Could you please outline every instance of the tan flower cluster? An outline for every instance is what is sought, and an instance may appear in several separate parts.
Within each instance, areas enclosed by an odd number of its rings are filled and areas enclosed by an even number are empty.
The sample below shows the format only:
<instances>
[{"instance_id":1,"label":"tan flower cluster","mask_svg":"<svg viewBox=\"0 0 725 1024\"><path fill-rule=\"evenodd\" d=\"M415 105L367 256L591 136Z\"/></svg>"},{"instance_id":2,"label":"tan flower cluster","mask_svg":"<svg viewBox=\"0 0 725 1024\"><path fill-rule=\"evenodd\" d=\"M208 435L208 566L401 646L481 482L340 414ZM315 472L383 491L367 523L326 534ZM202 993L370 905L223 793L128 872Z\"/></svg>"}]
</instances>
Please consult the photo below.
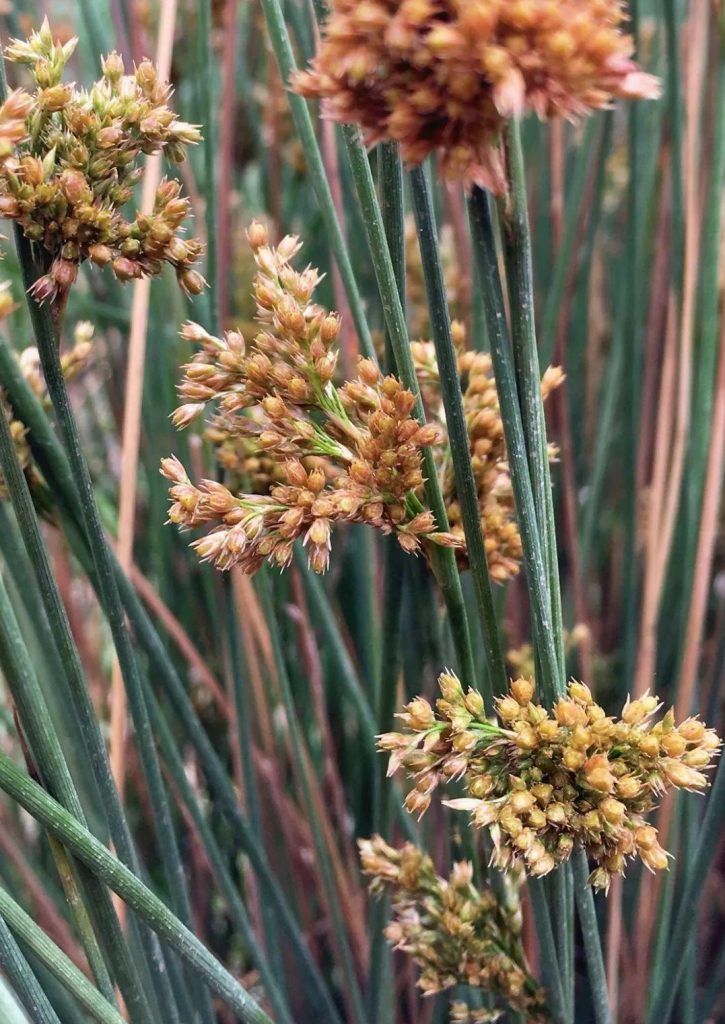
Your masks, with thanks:
<instances>
[{"instance_id":1,"label":"tan flower cluster","mask_svg":"<svg viewBox=\"0 0 725 1024\"><path fill-rule=\"evenodd\" d=\"M146 59L126 75L122 59L115 52L104 58L102 78L86 91L62 82L64 69L77 44L74 38L64 45L54 42L47 22L26 41L14 40L5 52L9 60L29 66L36 87L32 94L14 92L0 109L0 214L18 223L26 237L40 245L46 254L47 272L33 287L39 302L65 295L77 277L79 265L87 259L100 266L110 264L116 277L123 281L159 274L165 262L174 266L180 286L190 293L200 293L205 281L193 267L200 254L200 243L181 238L181 226L189 214L189 201L180 194L180 183L166 179L158 186L152 214L137 213L131 221L122 213L142 172L140 156L161 152L173 162L182 162L186 145L200 141L199 129L178 119L168 105L171 87L159 81L154 66Z\"/></svg>"},{"instance_id":2,"label":"tan flower cluster","mask_svg":"<svg viewBox=\"0 0 725 1024\"><path fill-rule=\"evenodd\" d=\"M494 581L503 582L518 573L522 556L522 545L515 514L515 507L497 392L489 353L462 350L465 338L463 325L453 322L453 335L460 353L458 361L464 410L468 430L471 460L477 491L489 570ZM444 432L445 426L435 352L431 342L415 342L411 347L419 381L429 415L437 420ZM445 446L436 450L451 531L460 541L459 562L465 566L465 547L461 513L457 497L455 479L449 447ZM545 399L564 379L560 367L547 369L542 380L542 394Z\"/></svg>"},{"instance_id":3,"label":"tan flower cluster","mask_svg":"<svg viewBox=\"0 0 725 1024\"><path fill-rule=\"evenodd\" d=\"M459 984L482 988L507 1004L508 1008L525 1014L528 1022L547 1021L544 993L528 971L521 941L519 913L499 900L488 886L476 887L472 881L472 865L467 862L456 862L447 880L437 875L430 857L409 842L400 849L391 848L379 835L359 842L363 872L373 878L371 888L376 894L390 889L394 916L386 931L386 937L397 948L409 953L422 970L417 984L428 996Z\"/></svg>"},{"instance_id":4,"label":"tan flower cluster","mask_svg":"<svg viewBox=\"0 0 725 1024\"><path fill-rule=\"evenodd\" d=\"M354 0L333 0L322 46L309 71L298 76L295 89L303 95L324 99L326 113L338 122L359 122L370 145L386 139L400 143L404 160L416 165L438 150L443 175L501 193L506 185L498 137L507 120L530 110L542 118L561 116L572 118L609 105L613 98L655 98L659 93L658 80L640 71L632 59L633 42L623 29L626 14L620 0Z\"/></svg>"},{"instance_id":5,"label":"tan flower cluster","mask_svg":"<svg viewBox=\"0 0 725 1024\"><path fill-rule=\"evenodd\" d=\"M211 425L226 458L234 460L234 442L241 441L246 447L236 469L256 454L260 468L271 458L276 464L275 481L266 493L234 493L220 482L204 481L195 488L176 459L163 460L162 473L172 481L170 521L186 528L212 524L213 531L194 544L199 554L225 570L236 564L251 574L267 559L283 567L290 561L294 540L303 539L312 569L321 573L328 565L333 523L361 522L395 534L405 550L417 551L423 539L455 547L455 537L437 532L432 514L424 509L416 495L423 485L421 449L439 439L437 426L421 426L412 415L415 397L393 376L383 376L373 361L361 359L357 378L337 388L332 381L337 361L338 318L311 301L320 277L312 267L298 272L291 264L301 245L291 236L270 248L264 226L255 222L248 231L258 270L253 282L260 331L249 344L235 331L220 340L196 324L186 324L182 336L202 346L186 369L180 392L186 401L175 413L176 426L185 426L203 413L208 403L215 402L218 412Z\"/></svg>"},{"instance_id":6,"label":"tan flower cluster","mask_svg":"<svg viewBox=\"0 0 725 1024\"><path fill-rule=\"evenodd\" d=\"M569 857L575 845L583 848L596 867L590 880L596 887L606 888L612 876L623 873L627 859L637 856L653 871L667 868L667 854L658 843L657 830L644 820L668 787L699 791L708 784L704 773L721 747L717 735L696 718L688 718L677 727L672 710L656 723L652 718L660 705L653 695L626 703L619 721L606 715L585 685L573 681L551 712L533 702L534 684L525 678L512 682L509 694L497 699L498 722L486 720L481 694L471 689L465 695L457 677L445 672L439 679L441 694L436 713L427 701L419 697L408 704L401 716L407 732L383 734L378 747L391 752L389 773L404 765L416 784L405 800L409 810L424 813L439 782L463 778L469 797L446 802L449 807L471 811L474 826L490 828L497 865L503 869L519 863L532 875L544 875Z\"/></svg>"}]
</instances>

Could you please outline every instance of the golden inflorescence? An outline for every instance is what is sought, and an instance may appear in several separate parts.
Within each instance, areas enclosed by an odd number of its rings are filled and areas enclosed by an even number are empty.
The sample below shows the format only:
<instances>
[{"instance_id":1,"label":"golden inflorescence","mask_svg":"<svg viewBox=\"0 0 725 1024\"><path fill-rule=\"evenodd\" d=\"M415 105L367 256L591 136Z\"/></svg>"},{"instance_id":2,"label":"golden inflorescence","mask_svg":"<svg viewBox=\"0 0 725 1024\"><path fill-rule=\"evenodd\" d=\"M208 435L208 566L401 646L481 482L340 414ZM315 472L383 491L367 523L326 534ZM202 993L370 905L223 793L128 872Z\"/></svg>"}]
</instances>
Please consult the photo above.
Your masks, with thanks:
<instances>
[{"instance_id":1,"label":"golden inflorescence","mask_svg":"<svg viewBox=\"0 0 725 1024\"><path fill-rule=\"evenodd\" d=\"M383 376L372 360L360 359L357 378L335 386L340 318L311 301L321 275L312 267L297 272L292 264L301 244L291 235L274 248L269 245L264 227L255 222L248 231L257 269L252 286L260 331L248 343L237 330L215 338L198 324L187 323L181 335L201 348L186 367L179 394L185 400L173 416L177 427L185 427L215 405L204 431L226 476L225 482L205 481L195 487L176 458L164 460L162 470L172 483L170 520L183 527L212 526L212 531L194 544L199 554L224 570L236 565L253 573L265 559L284 567L290 560L295 539L307 545L311 568L321 573L328 566L332 526L343 522L368 524L396 536L406 551L417 552L426 541L456 548L461 565L466 565L466 550L432 344L416 341L411 348L428 418L435 421L422 426L413 415L414 397L393 375ZM454 322L471 456L491 577L501 583L518 573L522 555L498 402L489 355L464 351L463 326ZM450 522L450 531L438 531L432 513L423 507L422 447L431 445ZM550 368L541 383L544 396L562 380L561 371Z\"/></svg>"},{"instance_id":2,"label":"golden inflorescence","mask_svg":"<svg viewBox=\"0 0 725 1024\"><path fill-rule=\"evenodd\" d=\"M372 892L390 892L394 917L386 929L386 936L395 948L407 952L421 968L418 985L428 996L459 984L483 988L534 1023L548 1020L544 993L528 970L521 940L521 919L514 891L510 902L498 897L488 885L474 886L472 866L467 862L455 862L447 880L437 875L430 857L409 842L400 849L391 848L379 835L359 842L363 872L372 878Z\"/></svg>"},{"instance_id":3,"label":"golden inflorescence","mask_svg":"<svg viewBox=\"0 0 725 1024\"><path fill-rule=\"evenodd\" d=\"M384 376L371 360L361 359L357 378L337 387L334 382L340 319L311 301L320 276L312 267L298 272L291 263L301 247L296 237L285 237L275 249L269 246L264 226L255 222L248 231L257 266L253 288L260 331L248 344L239 332L228 332L223 339L211 336L197 324L187 324L182 334L201 348L187 368L180 390L185 402L174 415L177 427L191 423L214 400L218 412L210 426L227 462L232 461L235 442L242 444L239 465L242 469L256 449L258 460L276 460L278 471L267 493L234 493L221 483L206 481L195 488L176 459L165 459L161 470L172 482L170 520L184 527L212 525L213 531L194 544L198 553L224 570L236 564L251 574L267 559L281 566L288 565L296 539L304 542L312 569L321 573L328 565L333 524L344 522L364 523L395 535L405 550L417 551L423 541L455 546L455 537L437 531L433 516L416 497L423 484L421 449L439 439L438 427L419 424L413 415L414 398L393 375Z\"/></svg>"},{"instance_id":4,"label":"golden inflorescence","mask_svg":"<svg viewBox=\"0 0 725 1024\"><path fill-rule=\"evenodd\" d=\"M159 274L165 262L173 266L180 286L190 293L200 293L205 282L194 266L202 250L199 241L181 238L181 229L191 209L176 180L163 180L158 186L151 214L137 212L131 221L122 212L143 172L139 157L161 152L173 162L182 162L186 146L200 141L198 128L178 119L168 104L171 88L159 80L152 62L144 60L127 75L121 57L113 52L104 59L102 77L87 91L62 82L64 69L76 45L75 38L64 45L54 42L47 22L26 41L14 40L6 50L8 60L28 66L35 84L35 92L14 91L0 109L0 214L18 224L27 238L41 246L48 268L32 289L39 302L63 297L75 281L80 264L88 260L99 266L109 265L120 281Z\"/></svg>"},{"instance_id":5,"label":"golden inflorescence","mask_svg":"<svg viewBox=\"0 0 725 1024\"><path fill-rule=\"evenodd\" d=\"M624 31L624 4L615 0L343 0L333 0L322 44L310 70L297 76L295 87L302 95L323 98L326 113L337 121L360 123L369 145L388 139L399 143L405 160L415 165L437 150L443 175L501 193L506 185L499 141L503 127L510 118L532 110L541 118L560 116L572 118L609 105L613 97L652 98L659 94L658 80L642 72L632 60L633 41Z\"/></svg>"},{"instance_id":6,"label":"golden inflorescence","mask_svg":"<svg viewBox=\"0 0 725 1024\"><path fill-rule=\"evenodd\" d=\"M456 676L445 672L439 679L441 693L436 712L423 697L411 701L400 716L407 730L381 735L378 746L391 753L390 773L403 766L416 783L405 800L410 812L424 813L438 784L462 778L469 796L447 801L447 806L471 812L473 825L490 829L496 863L502 870L520 863L530 875L545 875L570 856L575 847L582 847L595 866L590 882L597 887L606 889L613 875L623 874L627 859L637 856L653 871L667 868L667 856L646 817L668 787L697 791L708 785L705 773L721 746L716 734L695 717L676 724L672 710L655 722L653 716L660 706L654 695L627 702L619 720L606 715L584 684L572 681L551 712L534 702L534 683L524 678L512 682L509 694L496 699L497 721L487 719L481 694L471 689L466 694Z\"/></svg>"}]
</instances>

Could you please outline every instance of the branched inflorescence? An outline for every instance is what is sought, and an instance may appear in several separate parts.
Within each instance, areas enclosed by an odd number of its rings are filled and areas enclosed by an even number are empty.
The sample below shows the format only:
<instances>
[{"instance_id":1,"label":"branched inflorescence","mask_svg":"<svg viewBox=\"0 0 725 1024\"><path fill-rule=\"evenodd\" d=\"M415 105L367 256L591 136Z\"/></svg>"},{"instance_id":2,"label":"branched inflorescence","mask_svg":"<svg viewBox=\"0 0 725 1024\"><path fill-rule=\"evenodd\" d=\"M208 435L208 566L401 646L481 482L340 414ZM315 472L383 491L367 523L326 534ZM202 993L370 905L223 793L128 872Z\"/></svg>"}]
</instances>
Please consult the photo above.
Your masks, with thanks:
<instances>
[{"instance_id":1,"label":"branched inflorescence","mask_svg":"<svg viewBox=\"0 0 725 1024\"><path fill-rule=\"evenodd\" d=\"M180 286L190 293L200 293L205 281L193 267L201 252L199 242L181 238L181 227L190 212L177 180L164 180L159 184L151 214L138 213L129 221L122 212L143 172L139 157L160 152L173 162L182 162L186 145L200 141L199 129L178 119L168 105L170 86L159 81L155 67L146 59L126 75L122 59L114 52L104 59L102 77L87 91L62 82L64 69L76 45L75 38L64 45L54 42L47 22L26 41L14 40L5 52L8 60L29 66L36 87L32 95L20 90L12 93L0 109L0 214L16 222L27 238L41 246L48 270L33 286L38 301L62 299L77 277L79 265L87 259L99 266L109 264L120 281L159 274L165 262L173 265Z\"/></svg>"},{"instance_id":2,"label":"branched inflorescence","mask_svg":"<svg viewBox=\"0 0 725 1024\"><path fill-rule=\"evenodd\" d=\"M237 331L216 339L197 324L187 324L182 335L202 347L186 369L180 393L186 401L174 414L177 427L190 423L214 400L219 410L211 425L217 442L224 446L227 461L235 441L244 444L240 465L250 454L249 441L261 457L277 461L276 478L266 493L234 493L223 484L208 480L194 487L177 459L164 460L161 471L172 481L170 521L185 527L212 526L213 531L194 544L199 555L225 570L236 564L251 574L267 559L283 567L289 562L296 539L306 544L311 568L320 573L328 566L332 526L340 522L366 523L396 536L406 551L417 551L423 541L455 546L455 537L437 532L433 516L416 497L423 484L421 449L439 439L438 427L421 425L413 416L414 396L393 376L383 376L373 361L360 360L357 377L338 388L333 384L340 319L311 301L320 276L312 267L297 272L290 263L301 247L297 239L288 236L275 248L269 247L264 227L254 223L248 231L258 269L253 286L260 330L249 344Z\"/></svg>"},{"instance_id":3,"label":"branched inflorescence","mask_svg":"<svg viewBox=\"0 0 725 1024\"><path fill-rule=\"evenodd\" d=\"M544 993L529 972L521 943L521 920L515 899L509 907L487 886L475 887L470 862L455 863L447 881L436 874L431 858L409 842L399 850L389 846L379 835L359 843L363 871L373 879L371 889L378 894L390 890L392 898L393 919L386 929L386 937L397 948L409 953L422 969L418 984L425 994L433 994L459 984L479 987L506 1003L508 1008L524 1014L532 1024L548 1020ZM495 1014L482 1019L497 1019Z\"/></svg>"},{"instance_id":4,"label":"branched inflorescence","mask_svg":"<svg viewBox=\"0 0 725 1024\"><path fill-rule=\"evenodd\" d=\"M471 811L473 825L490 828L497 865L504 869L519 863L531 874L544 875L569 857L575 846L583 848L596 867L590 879L596 887L606 888L612 876L623 873L627 859L637 855L651 871L667 868L667 854L658 843L657 830L644 819L668 787L697 791L708 785L705 773L721 746L717 735L693 717L676 726L672 710L657 722L652 719L660 705L653 695L627 702L618 721L606 715L585 685L573 681L551 712L533 702L534 684L526 678L513 681L509 694L497 699L498 722L486 719L481 695L474 689L465 694L457 677L445 672L439 679L441 693L436 712L423 697L411 701L400 716L407 731L380 736L379 748L391 752L390 774L403 765L416 782L405 801L409 811L424 813L439 783L462 778L470 795L446 802L453 808Z\"/></svg>"},{"instance_id":5,"label":"branched inflorescence","mask_svg":"<svg viewBox=\"0 0 725 1024\"><path fill-rule=\"evenodd\" d=\"M650 98L658 95L658 80L640 71L632 59L633 40L622 31L626 6L619 0L364 0L333 0L322 46L309 71L297 76L296 89L304 95L324 99L326 113L337 121L360 123L369 145L385 139L399 142L405 160L416 165L434 151L439 151L442 174L503 193L506 178L498 139L507 120L530 110L542 118L561 116L572 118L609 105L613 97Z\"/></svg>"},{"instance_id":6,"label":"branched inflorescence","mask_svg":"<svg viewBox=\"0 0 725 1024\"><path fill-rule=\"evenodd\" d=\"M471 462L475 480L489 571L492 579L502 582L519 573L522 555L521 538L516 520L514 500L498 398L490 354L463 350L464 330L462 325L454 321L453 332L459 351L458 363L461 382L462 399L469 441ZM412 344L413 358L428 414L437 421L445 435L445 423L435 351L432 343L419 341ZM460 540L459 561L464 565L466 560L463 527L449 445L435 449L451 532ZM544 398L564 380L560 368L548 368L542 381L542 394Z\"/></svg>"}]
</instances>

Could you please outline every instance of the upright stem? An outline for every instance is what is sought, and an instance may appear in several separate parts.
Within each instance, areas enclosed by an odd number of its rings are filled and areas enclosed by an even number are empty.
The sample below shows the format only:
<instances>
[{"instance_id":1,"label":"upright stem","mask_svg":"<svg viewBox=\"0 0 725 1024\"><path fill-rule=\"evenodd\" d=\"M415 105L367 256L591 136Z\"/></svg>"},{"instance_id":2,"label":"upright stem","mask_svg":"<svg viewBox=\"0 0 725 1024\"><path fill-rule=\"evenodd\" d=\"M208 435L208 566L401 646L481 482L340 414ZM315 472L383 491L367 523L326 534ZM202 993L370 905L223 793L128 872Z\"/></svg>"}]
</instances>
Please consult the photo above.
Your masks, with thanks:
<instances>
[{"instance_id":1,"label":"upright stem","mask_svg":"<svg viewBox=\"0 0 725 1024\"><path fill-rule=\"evenodd\" d=\"M507 674L501 644L485 550L478 496L470 455L470 442L463 406L457 356L452 338L450 319L442 271L431 191L424 168L420 166L410 172L414 209L442 396L451 453L469 560L488 659L488 672L483 689L487 710L493 710L493 692L504 693L507 687Z\"/></svg>"},{"instance_id":2,"label":"upright stem","mask_svg":"<svg viewBox=\"0 0 725 1024\"><path fill-rule=\"evenodd\" d=\"M522 421L537 518L540 545L546 568L553 635L557 657L557 675L547 682L554 693L563 694L565 690L565 662L561 597L557 551L557 543L545 417L542 396L536 332L532 253L523 153L519 122L513 119L509 124L506 138L509 192L501 206L506 272L511 308L511 331ZM563 991L569 1013L573 1014L574 984L573 948L573 904L570 865L562 864L552 878L551 890Z\"/></svg>"},{"instance_id":3,"label":"upright stem","mask_svg":"<svg viewBox=\"0 0 725 1024\"><path fill-rule=\"evenodd\" d=\"M408 338L407 327L369 162L359 128L353 125L342 125L342 131L378 286L383 313L398 374L404 385L416 398L414 412L420 423L425 422L424 408ZM462 678L467 685L474 685L476 676L464 599L454 552L432 545L431 556L435 572L447 609ZM431 449L426 447L423 454L426 500L435 517L437 528L444 531L448 529L448 517Z\"/></svg>"},{"instance_id":4,"label":"upright stem","mask_svg":"<svg viewBox=\"0 0 725 1024\"><path fill-rule=\"evenodd\" d=\"M575 888L575 894L584 945L596 1024L613 1024L608 1001L608 992L606 974L600 940L599 931L591 888L588 884L589 871L585 852L581 849L577 849L572 856L572 860Z\"/></svg>"},{"instance_id":5,"label":"upright stem","mask_svg":"<svg viewBox=\"0 0 725 1024\"><path fill-rule=\"evenodd\" d=\"M475 188L469 200L469 208L475 261L483 296L496 384L499 400L519 526L531 606L535 646L544 673L540 685L546 701L552 704L558 692L559 664L556 639L553 630L548 578L540 541L536 509L529 470L528 457L502 291L489 199L481 189Z\"/></svg>"},{"instance_id":6,"label":"upright stem","mask_svg":"<svg viewBox=\"0 0 725 1024\"><path fill-rule=\"evenodd\" d=\"M367 322L365 312L337 214L311 117L305 100L289 90L290 81L297 67L280 0L262 0L262 5L272 46L282 79L287 89L290 108L325 225L327 235L340 271L362 352L366 357L375 359L375 349Z\"/></svg>"},{"instance_id":7,"label":"upright stem","mask_svg":"<svg viewBox=\"0 0 725 1024\"><path fill-rule=\"evenodd\" d=\"M394 535L384 539L382 642L376 702L377 726L380 733L391 730L402 660L400 648L404 565L405 555ZM405 305L405 247L402 166L397 145L384 142L379 148L379 174L383 222L401 303ZM384 934L384 925L389 915L390 901L386 894L374 900L370 912L370 962L369 983L371 1019L376 1024L385 1020L390 1011L392 971L392 959ZM387 783L384 759L379 758L375 766L373 817L373 831L386 836L390 827L392 786ZM390 335L386 332L386 371L392 371L395 361Z\"/></svg>"}]
</instances>

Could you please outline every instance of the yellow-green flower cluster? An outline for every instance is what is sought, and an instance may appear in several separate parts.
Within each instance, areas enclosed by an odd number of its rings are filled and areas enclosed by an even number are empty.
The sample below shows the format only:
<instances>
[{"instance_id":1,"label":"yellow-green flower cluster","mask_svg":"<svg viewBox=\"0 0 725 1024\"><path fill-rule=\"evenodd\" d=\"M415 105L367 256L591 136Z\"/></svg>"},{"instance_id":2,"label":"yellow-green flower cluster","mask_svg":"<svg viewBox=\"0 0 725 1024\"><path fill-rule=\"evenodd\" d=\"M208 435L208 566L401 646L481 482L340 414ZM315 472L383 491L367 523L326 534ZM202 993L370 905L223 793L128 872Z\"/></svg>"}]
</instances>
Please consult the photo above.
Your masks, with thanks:
<instances>
[{"instance_id":1,"label":"yellow-green flower cluster","mask_svg":"<svg viewBox=\"0 0 725 1024\"><path fill-rule=\"evenodd\" d=\"M409 703L401 716L407 731L381 735L378 747L391 752L390 774L403 765L416 782L405 802L410 811L424 813L438 784L462 778L469 796L447 802L447 806L471 812L473 825L490 829L496 863L502 870L520 863L530 874L543 876L569 857L575 846L582 847L596 866L590 881L597 887L606 888L612 876L623 873L627 859L637 856L653 871L667 868L667 856L646 817L668 787L699 791L707 785L706 771L719 750L720 740L695 717L676 724L672 710L656 722L653 717L660 706L656 698L648 695L626 704L619 720L606 715L585 685L573 681L551 712L534 702L534 685L529 679L514 680L508 694L496 700L497 721L487 720L481 695L473 689L465 693L456 676L445 672L439 679L441 694L436 711L421 697Z\"/></svg>"},{"instance_id":2,"label":"yellow-green flower cluster","mask_svg":"<svg viewBox=\"0 0 725 1024\"><path fill-rule=\"evenodd\" d=\"M518 574L522 557L522 545L518 526L497 390L490 355L464 349L465 331L463 325L453 321L453 336L459 350L458 363L464 412L469 440L469 451L477 492L481 524L490 576L498 582L503 582ZM429 416L437 421L445 437L446 427L434 346L429 342L417 341L411 346L417 374ZM461 565L466 566L465 539L449 445L435 449L451 532L459 539L458 559ZM544 400L563 380L563 374L559 367L549 367L542 380L541 389Z\"/></svg>"},{"instance_id":3,"label":"yellow-green flower cluster","mask_svg":"<svg viewBox=\"0 0 725 1024\"><path fill-rule=\"evenodd\" d=\"M215 338L197 324L187 324L182 335L201 347L186 369L180 392L185 401L174 414L177 426L189 425L214 401L218 413L211 421L212 434L227 465L234 461L235 444L240 446L238 464L243 469L256 454L257 464L269 476L268 459L278 463L268 493L240 493L212 480L194 487L177 459L164 460L161 471L172 483L170 520L183 527L212 526L212 531L194 544L199 555L225 570L235 565L252 574L267 559L283 568L290 561L295 540L301 539L307 548L310 565L317 573L327 569L333 524L344 522L364 523L396 536L404 550L417 551L423 540L455 546L455 537L436 531L435 520L416 496L423 484L421 449L439 439L438 427L420 425L412 415L414 398L393 375L383 376L372 360L359 360L358 377L337 388L333 382L336 365L339 318L311 301L320 276L313 267L297 272L291 263L301 247L296 237L286 237L275 249L269 246L264 226L255 222L248 231L258 270L253 283L260 332L248 343L237 331Z\"/></svg>"},{"instance_id":4,"label":"yellow-green flower cluster","mask_svg":"<svg viewBox=\"0 0 725 1024\"><path fill-rule=\"evenodd\" d=\"M120 281L159 274L165 262L174 266L180 286L190 293L200 293L205 281L193 267L200 254L200 243L182 238L181 228L190 211L177 181L163 180L158 187L152 212L127 219L123 212L142 173L141 156L162 152L170 161L182 162L186 146L200 141L198 128L179 120L168 105L170 86L159 81L154 65L145 59L127 75L120 55L112 53L103 60L103 75L88 91L62 81L64 69L76 46L75 38L63 45L54 41L47 21L27 40L14 40L6 50L7 59L29 67L35 86L33 93L14 92L0 110L0 214L18 223L26 237L40 245L48 270L33 287L39 302L63 297L75 280L81 263L88 259L100 267L109 264Z\"/></svg>"},{"instance_id":5,"label":"yellow-green flower cluster","mask_svg":"<svg viewBox=\"0 0 725 1024\"><path fill-rule=\"evenodd\" d=\"M443 175L501 192L505 186L503 159L499 144L500 134L508 119L531 110L543 118L558 116L572 118L609 105L614 97L649 98L659 95L657 79L641 72L632 59L633 41L623 30L626 10L620 0L350 0L333 0L321 48L309 71L298 77L296 88L304 95L323 98L327 114L339 122L359 122L370 145L386 139L399 143L405 160L416 165L437 150Z\"/></svg>"},{"instance_id":6,"label":"yellow-green flower cluster","mask_svg":"<svg viewBox=\"0 0 725 1024\"><path fill-rule=\"evenodd\" d=\"M518 911L499 900L488 886L475 887L471 863L455 862L448 880L437 875L430 857L409 842L400 849L391 848L379 835L359 842L363 871L372 878L372 892L379 893L390 890L393 916L385 935L395 948L407 952L421 968L418 984L425 994L434 994L458 984L484 989L506 1004L507 1008L523 1014L532 1024L548 1020L544 993L528 970L521 940L521 923Z\"/></svg>"}]
</instances>

